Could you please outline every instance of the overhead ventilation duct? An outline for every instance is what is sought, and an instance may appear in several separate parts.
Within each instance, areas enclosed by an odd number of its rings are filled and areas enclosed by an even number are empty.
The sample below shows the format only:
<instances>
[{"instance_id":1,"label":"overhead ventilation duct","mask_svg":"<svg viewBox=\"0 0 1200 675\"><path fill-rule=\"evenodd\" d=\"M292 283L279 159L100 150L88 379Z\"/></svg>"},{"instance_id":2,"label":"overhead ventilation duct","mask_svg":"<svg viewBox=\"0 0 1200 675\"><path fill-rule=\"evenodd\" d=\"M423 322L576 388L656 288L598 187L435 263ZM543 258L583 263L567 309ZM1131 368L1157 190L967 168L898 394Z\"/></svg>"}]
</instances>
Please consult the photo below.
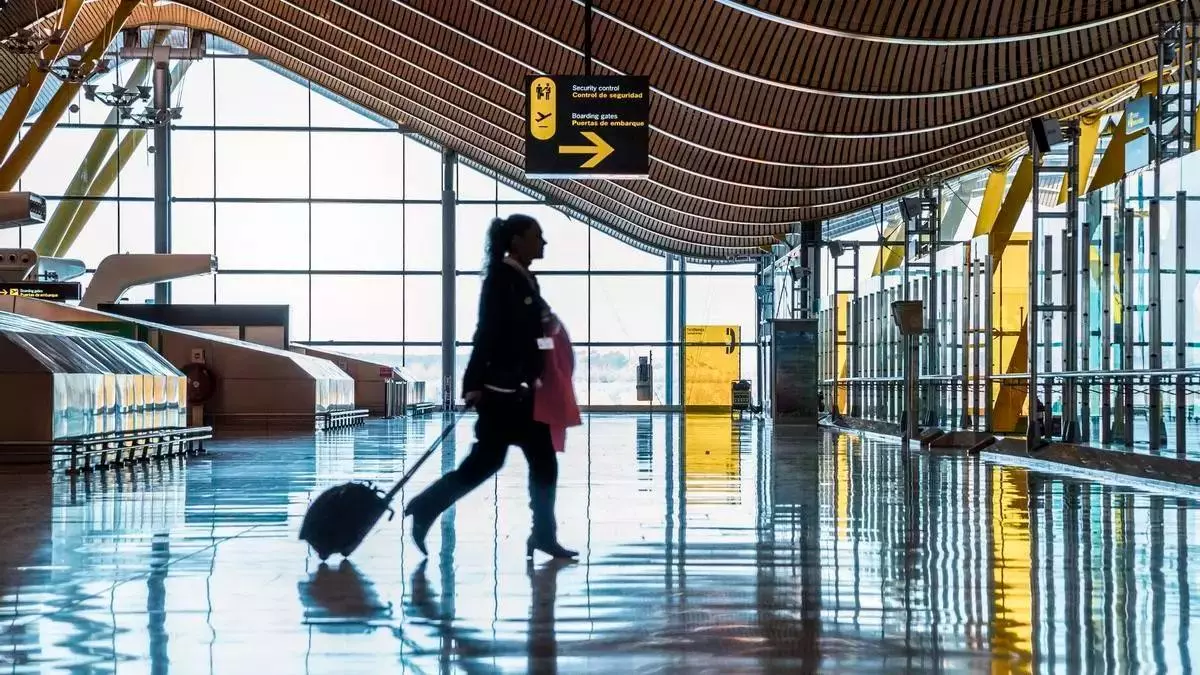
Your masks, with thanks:
<instances>
[{"instance_id":1,"label":"overhead ventilation duct","mask_svg":"<svg viewBox=\"0 0 1200 675\"><path fill-rule=\"evenodd\" d=\"M0 229L7 229L31 225L41 224L45 222L47 212L45 199L41 196L31 192L1 192L0 197Z\"/></svg>"},{"instance_id":2,"label":"overhead ventilation duct","mask_svg":"<svg viewBox=\"0 0 1200 675\"><path fill-rule=\"evenodd\" d=\"M86 266L83 261L76 259L49 257L40 257L37 262L36 278L43 280L63 282L82 277L86 272Z\"/></svg>"},{"instance_id":3,"label":"overhead ventilation duct","mask_svg":"<svg viewBox=\"0 0 1200 675\"><path fill-rule=\"evenodd\" d=\"M85 307L94 309L103 304L116 303L127 290L138 286L213 273L217 268L217 257L205 254L123 254L108 256L100 263L80 303Z\"/></svg>"}]
</instances>

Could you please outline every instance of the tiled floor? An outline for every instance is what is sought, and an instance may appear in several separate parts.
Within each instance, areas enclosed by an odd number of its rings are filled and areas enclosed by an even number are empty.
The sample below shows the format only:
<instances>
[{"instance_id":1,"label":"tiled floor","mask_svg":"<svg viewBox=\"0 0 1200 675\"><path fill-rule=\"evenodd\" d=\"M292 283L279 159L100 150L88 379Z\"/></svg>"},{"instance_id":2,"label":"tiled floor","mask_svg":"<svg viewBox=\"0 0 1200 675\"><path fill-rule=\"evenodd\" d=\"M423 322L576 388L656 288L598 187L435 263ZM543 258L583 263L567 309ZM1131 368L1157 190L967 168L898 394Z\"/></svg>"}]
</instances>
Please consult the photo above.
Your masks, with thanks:
<instances>
[{"instance_id":1,"label":"tiled floor","mask_svg":"<svg viewBox=\"0 0 1200 675\"><path fill-rule=\"evenodd\" d=\"M467 498L431 534L432 557L423 564L399 520L383 524L347 564L322 567L295 535L308 500L320 489L351 477L389 480L438 432L441 420L383 422L314 438L224 441L186 466L150 467L70 483L29 476L0 475L0 673L274 673L514 672L611 673L857 672L1190 671L1196 663L1189 625L1200 618L1200 552L1188 543L1200 529L1198 504L947 456L902 455L894 444L812 432L780 433L773 445L753 421L734 427L726 418L595 417L571 436L563 461L559 516L564 543L584 549L579 565L526 567L522 548L528 525L523 458L515 451L502 475ZM463 423L448 451L421 469L414 482L423 486L469 448L470 427Z\"/></svg>"}]
</instances>

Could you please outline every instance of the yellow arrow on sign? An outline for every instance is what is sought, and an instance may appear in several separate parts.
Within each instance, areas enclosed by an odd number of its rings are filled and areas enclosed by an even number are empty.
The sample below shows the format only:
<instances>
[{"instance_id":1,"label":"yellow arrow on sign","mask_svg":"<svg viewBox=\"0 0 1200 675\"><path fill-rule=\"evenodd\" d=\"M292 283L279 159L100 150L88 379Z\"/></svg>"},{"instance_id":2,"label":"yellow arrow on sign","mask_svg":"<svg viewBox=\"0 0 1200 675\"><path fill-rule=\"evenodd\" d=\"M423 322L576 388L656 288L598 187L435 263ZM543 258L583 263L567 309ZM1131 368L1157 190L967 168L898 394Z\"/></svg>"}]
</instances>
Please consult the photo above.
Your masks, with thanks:
<instances>
[{"instance_id":1,"label":"yellow arrow on sign","mask_svg":"<svg viewBox=\"0 0 1200 675\"><path fill-rule=\"evenodd\" d=\"M615 151L613 147L606 142L595 132L586 131L581 133L592 145L559 146L559 154L589 154L593 156L582 164L580 168L593 168Z\"/></svg>"}]
</instances>

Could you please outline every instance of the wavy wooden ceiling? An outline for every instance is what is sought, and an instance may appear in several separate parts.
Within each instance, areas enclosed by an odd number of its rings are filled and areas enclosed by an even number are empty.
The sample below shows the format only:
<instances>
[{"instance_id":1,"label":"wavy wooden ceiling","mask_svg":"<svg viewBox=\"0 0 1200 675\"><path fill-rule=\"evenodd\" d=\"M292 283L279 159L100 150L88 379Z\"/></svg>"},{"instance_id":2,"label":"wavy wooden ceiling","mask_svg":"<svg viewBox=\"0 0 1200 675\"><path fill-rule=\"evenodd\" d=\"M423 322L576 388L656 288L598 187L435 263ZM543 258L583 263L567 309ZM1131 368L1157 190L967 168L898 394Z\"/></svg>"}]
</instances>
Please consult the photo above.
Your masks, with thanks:
<instances>
[{"instance_id":1,"label":"wavy wooden ceiling","mask_svg":"<svg viewBox=\"0 0 1200 675\"><path fill-rule=\"evenodd\" d=\"M594 72L648 74L653 88L650 180L524 182L649 245L699 258L730 258L756 254L800 220L831 217L911 191L920 177L948 177L1004 159L1023 145L1022 121L1044 114L1071 115L1106 102L1137 79L1153 72L1158 28L1181 12L1179 3L1141 0L882 0L875 2L792 2L788 0L594 0ZM182 4L143 5L129 22L189 25L220 35L499 172L522 181L522 78L531 72L582 73L583 0L183 0ZM55 3L13 0L0 15L0 32L10 32L58 9ZM97 33L117 0L96 0L87 5L69 42L83 44ZM18 83L28 65L24 59L0 53L0 90Z\"/></svg>"}]
</instances>

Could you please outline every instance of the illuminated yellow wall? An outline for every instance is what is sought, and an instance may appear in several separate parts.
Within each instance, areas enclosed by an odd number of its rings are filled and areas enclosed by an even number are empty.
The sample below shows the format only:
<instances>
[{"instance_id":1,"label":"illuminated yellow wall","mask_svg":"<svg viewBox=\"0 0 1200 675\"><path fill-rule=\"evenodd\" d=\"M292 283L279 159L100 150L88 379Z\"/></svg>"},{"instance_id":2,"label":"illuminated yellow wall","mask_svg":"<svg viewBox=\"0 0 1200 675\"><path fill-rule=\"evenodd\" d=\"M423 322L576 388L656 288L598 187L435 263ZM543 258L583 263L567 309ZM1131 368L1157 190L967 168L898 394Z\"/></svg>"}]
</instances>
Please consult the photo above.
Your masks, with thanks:
<instances>
[{"instance_id":1,"label":"illuminated yellow wall","mask_svg":"<svg viewBox=\"0 0 1200 675\"><path fill-rule=\"evenodd\" d=\"M710 326L696 325L685 327L684 402L686 407L715 408L730 408L732 403L731 394L731 383L741 378L740 326Z\"/></svg>"},{"instance_id":2,"label":"illuminated yellow wall","mask_svg":"<svg viewBox=\"0 0 1200 675\"><path fill-rule=\"evenodd\" d=\"M848 398L849 386L843 381L849 377L849 353L847 344L849 337L850 304L854 293L838 293L836 300L837 304L836 339L838 343L836 349L836 370L838 374L839 384L835 393L837 410L844 415L849 412Z\"/></svg>"},{"instance_id":3,"label":"illuminated yellow wall","mask_svg":"<svg viewBox=\"0 0 1200 675\"><path fill-rule=\"evenodd\" d=\"M991 306L993 333L991 373L1021 373L1026 371L1028 354L1025 318L1027 314L1030 278L1028 260L1029 232L1013 234L993 269ZM993 430L1000 432L1015 432L1021 428L1020 422L1026 411L1027 383L1023 381L994 381L991 394L993 405Z\"/></svg>"}]
</instances>

